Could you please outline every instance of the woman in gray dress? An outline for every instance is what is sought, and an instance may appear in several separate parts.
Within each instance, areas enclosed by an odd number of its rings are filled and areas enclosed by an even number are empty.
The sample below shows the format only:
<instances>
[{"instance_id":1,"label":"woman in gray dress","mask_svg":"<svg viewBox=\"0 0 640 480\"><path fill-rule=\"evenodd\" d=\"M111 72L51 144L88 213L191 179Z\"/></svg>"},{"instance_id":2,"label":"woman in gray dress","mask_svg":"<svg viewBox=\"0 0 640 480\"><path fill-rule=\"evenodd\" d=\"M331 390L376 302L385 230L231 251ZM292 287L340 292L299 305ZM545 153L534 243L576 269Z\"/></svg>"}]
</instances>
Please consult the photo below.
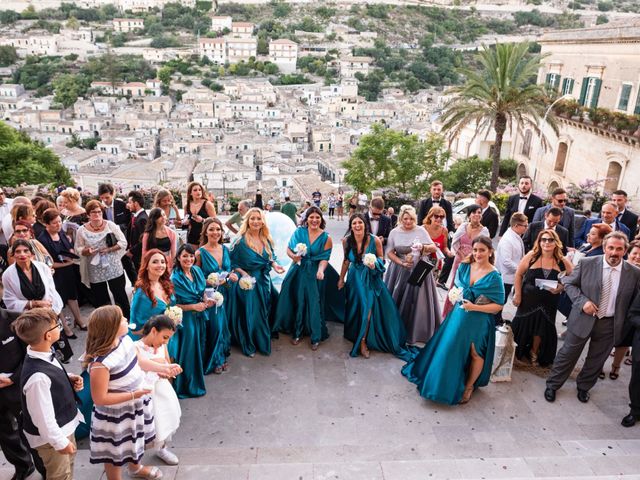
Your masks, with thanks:
<instances>
[{"instance_id":1,"label":"woman in gray dress","mask_svg":"<svg viewBox=\"0 0 640 480\"><path fill-rule=\"evenodd\" d=\"M408 205L403 205L400 210L397 227L392 230L388 238L386 249L386 254L391 263L384 277L384 282L391 293L405 325L407 332L407 344L414 344L418 342L426 343L434 334L441 322L439 303L434 279L432 275L427 275L421 286L410 285L407 281L416 263L422 258L426 260L430 255L436 251L436 246L424 228L417 226L417 218L415 209Z\"/></svg>"}]
</instances>

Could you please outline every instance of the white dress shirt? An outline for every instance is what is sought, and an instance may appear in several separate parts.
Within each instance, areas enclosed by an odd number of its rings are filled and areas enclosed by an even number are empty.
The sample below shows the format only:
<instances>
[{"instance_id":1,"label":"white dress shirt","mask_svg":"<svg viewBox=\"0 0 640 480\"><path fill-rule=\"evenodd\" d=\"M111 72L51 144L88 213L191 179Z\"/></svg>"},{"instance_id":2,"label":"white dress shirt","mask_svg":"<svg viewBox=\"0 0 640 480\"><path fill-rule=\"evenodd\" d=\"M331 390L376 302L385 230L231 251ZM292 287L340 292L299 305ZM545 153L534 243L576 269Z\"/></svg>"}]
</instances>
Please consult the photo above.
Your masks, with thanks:
<instances>
[{"instance_id":1,"label":"white dress shirt","mask_svg":"<svg viewBox=\"0 0 640 480\"><path fill-rule=\"evenodd\" d=\"M553 227L549 227L546 220L544 222L544 228L545 230L549 229L554 231L556 230L556 226L554 225Z\"/></svg>"},{"instance_id":2,"label":"white dress shirt","mask_svg":"<svg viewBox=\"0 0 640 480\"><path fill-rule=\"evenodd\" d=\"M611 271L611 290L607 307L604 317L613 317L615 314L615 305L620 281L622 266L622 261L615 267L611 267L607 262L603 254L603 274L602 278L603 284L606 277Z\"/></svg>"},{"instance_id":3,"label":"white dress shirt","mask_svg":"<svg viewBox=\"0 0 640 480\"><path fill-rule=\"evenodd\" d=\"M12 206L13 199L5 199L4 203L0 205L0 220L4 223L4 219L8 214L8 218L11 219L10 213ZM0 227L0 244L7 245L9 237L5 237L4 230Z\"/></svg>"},{"instance_id":4,"label":"white dress shirt","mask_svg":"<svg viewBox=\"0 0 640 480\"><path fill-rule=\"evenodd\" d=\"M73 434L79 423L84 421L82 413L78 410L74 419L61 427L57 425L53 403L50 390L51 380L45 373L37 372L30 377L23 389L26 399L26 407L33 423L38 429L40 435L31 435L25 431L24 433L29 445L33 448L44 445L48 443L56 450L64 449L69 443L68 437ZM52 358L52 353L35 351L27 346L27 355L47 362L62 370L62 366L56 358Z\"/></svg>"},{"instance_id":5,"label":"white dress shirt","mask_svg":"<svg viewBox=\"0 0 640 480\"><path fill-rule=\"evenodd\" d=\"M380 224L379 218L374 218L370 216L369 215L369 220L371 228L371 233L376 237L379 229L379 222Z\"/></svg>"},{"instance_id":6,"label":"white dress shirt","mask_svg":"<svg viewBox=\"0 0 640 480\"><path fill-rule=\"evenodd\" d=\"M525 248L522 238L510 228L509 228L502 237L499 242L496 251L496 268L501 273L505 284L514 284L515 280L515 274L519 263L524 256L525 252Z\"/></svg>"},{"instance_id":7,"label":"white dress shirt","mask_svg":"<svg viewBox=\"0 0 640 480\"><path fill-rule=\"evenodd\" d=\"M525 212L526 203L528 202L529 196L529 195L523 196L525 195L520 195L519 199L518 208L518 212L523 213Z\"/></svg>"}]
</instances>

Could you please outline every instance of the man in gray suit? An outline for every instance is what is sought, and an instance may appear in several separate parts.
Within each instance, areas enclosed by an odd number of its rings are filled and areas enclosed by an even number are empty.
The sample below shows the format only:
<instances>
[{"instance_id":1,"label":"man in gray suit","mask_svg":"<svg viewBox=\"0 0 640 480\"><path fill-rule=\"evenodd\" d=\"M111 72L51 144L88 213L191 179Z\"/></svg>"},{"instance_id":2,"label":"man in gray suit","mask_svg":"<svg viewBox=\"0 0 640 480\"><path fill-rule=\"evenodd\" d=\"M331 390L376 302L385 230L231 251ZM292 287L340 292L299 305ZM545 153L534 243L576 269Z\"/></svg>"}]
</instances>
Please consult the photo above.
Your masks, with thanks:
<instances>
[{"instance_id":1,"label":"man in gray suit","mask_svg":"<svg viewBox=\"0 0 640 480\"><path fill-rule=\"evenodd\" d=\"M567 380L579 358L586 344L590 340L589 350L583 367L576 380L577 388L577 398L584 403L588 402L590 389L594 386L603 367L614 345L622 341L623 327L629 309L640 287L640 270L623 260L628 244L627 236L620 232L611 232L604 239L604 255L584 258L578 264L570 275L562 279L566 292L574 305L567 319L567 330L563 345L557 354L551 371L546 383L545 399L550 402L555 401L556 392Z\"/></svg>"},{"instance_id":2,"label":"man in gray suit","mask_svg":"<svg viewBox=\"0 0 640 480\"><path fill-rule=\"evenodd\" d=\"M561 188L557 188L552 193L551 204L538 208L534 215L533 222L543 221L545 217L545 214L550 208L555 207L559 208L562 212L562 217L560 223L563 227L567 229L569 235L567 247L573 249L576 232L575 231L575 212L573 208L567 206L568 198L567 192Z\"/></svg>"}]
</instances>

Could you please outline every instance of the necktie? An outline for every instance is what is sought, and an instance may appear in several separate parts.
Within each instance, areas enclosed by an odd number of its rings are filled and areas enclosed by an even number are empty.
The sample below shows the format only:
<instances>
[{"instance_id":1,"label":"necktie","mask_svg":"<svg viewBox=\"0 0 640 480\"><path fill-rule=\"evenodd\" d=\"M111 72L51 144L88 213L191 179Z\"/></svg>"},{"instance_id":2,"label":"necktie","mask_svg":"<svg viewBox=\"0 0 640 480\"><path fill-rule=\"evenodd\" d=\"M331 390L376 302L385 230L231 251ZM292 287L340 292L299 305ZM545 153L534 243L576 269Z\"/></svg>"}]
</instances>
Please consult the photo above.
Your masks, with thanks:
<instances>
[{"instance_id":1,"label":"necktie","mask_svg":"<svg viewBox=\"0 0 640 480\"><path fill-rule=\"evenodd\" d=\"M605 316L608 308L608 305L611 293L612 281L612 271L613 271L610 267L604 277L602 288L600 301L598 306L598 310L597 317L601 319Z\"/></svg>"},{"instance_id":2,"label":"necktie","mask_svg":"<svg viewBox=\"0 0 640 480\"><path fill-rule=\"evenodd\" d=\"M107 206L107 218L108 220L113 222L114 220L113 210L113 206L109 206L108 208Z\"/></svg>"}]
</instances>

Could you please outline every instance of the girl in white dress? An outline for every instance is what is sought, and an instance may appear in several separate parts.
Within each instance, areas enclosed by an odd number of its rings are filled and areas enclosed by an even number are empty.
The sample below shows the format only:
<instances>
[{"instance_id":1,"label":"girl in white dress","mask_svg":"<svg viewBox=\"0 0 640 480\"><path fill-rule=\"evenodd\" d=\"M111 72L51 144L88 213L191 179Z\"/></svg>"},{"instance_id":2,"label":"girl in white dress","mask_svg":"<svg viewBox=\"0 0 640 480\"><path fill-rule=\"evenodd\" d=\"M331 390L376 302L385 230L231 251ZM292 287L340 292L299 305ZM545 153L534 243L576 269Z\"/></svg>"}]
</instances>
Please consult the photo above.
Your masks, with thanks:
<instances>
[{"instance_id":1,"label":"girl in white dress","mask_svg":"<svg viewBox=\"0 0 640 480\"><path fill-rule=\"evenodd\" d=\"M152 390L156 436L157 456L168 465L177 465L179 461L178 457L168 449L168 442L179 427L181 415L181 408L176 393L167 377L149 371L147 375L146 382ZM139 355L149 360L163 364L171 364L167 351L166 345L175 332L176 328L174 321L165 315L155 315L148 320L143 327L143 337L135 343Z\"/></svg>"}]
</instances>

